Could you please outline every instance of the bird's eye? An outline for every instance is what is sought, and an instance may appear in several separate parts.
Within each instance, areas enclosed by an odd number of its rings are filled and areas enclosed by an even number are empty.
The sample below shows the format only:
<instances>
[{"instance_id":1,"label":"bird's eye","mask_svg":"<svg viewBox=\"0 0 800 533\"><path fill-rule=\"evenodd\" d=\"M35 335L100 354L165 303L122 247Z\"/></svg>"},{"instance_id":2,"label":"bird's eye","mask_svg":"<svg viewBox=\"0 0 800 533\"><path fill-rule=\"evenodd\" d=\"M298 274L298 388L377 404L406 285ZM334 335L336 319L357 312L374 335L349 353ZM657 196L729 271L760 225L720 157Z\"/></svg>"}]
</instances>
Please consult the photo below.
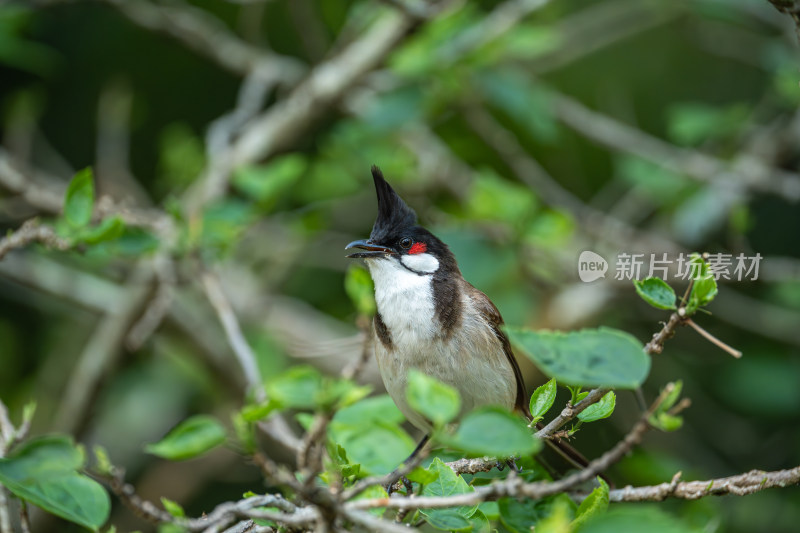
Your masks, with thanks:
<instances>
[{"instance_id":1,"label":"bird's eye","mask_svg":"<svg viewBox=\"0 0 800 533\"><path fill-rule=\"evenodd\" d=\"M412 239L408 237L403 237L399 242L400 246L405 249L407 249L411 247L413 243Z\"/></svg>"}]
</instances>

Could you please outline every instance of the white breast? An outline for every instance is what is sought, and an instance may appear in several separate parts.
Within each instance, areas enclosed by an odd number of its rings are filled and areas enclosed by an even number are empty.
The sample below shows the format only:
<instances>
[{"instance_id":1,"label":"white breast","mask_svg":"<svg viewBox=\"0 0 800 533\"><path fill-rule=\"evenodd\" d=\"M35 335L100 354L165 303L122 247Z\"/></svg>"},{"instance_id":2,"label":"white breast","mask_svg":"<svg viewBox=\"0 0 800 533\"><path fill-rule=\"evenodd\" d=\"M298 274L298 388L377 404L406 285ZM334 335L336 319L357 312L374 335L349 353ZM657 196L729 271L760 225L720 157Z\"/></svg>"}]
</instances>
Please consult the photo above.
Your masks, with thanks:
<instances>
[{"instance_id":1,"label":"white breast","mask_svg":"<svg viewBox=\"0 0 800 533\"><path fill-rule=\"evenodd\" d=\"M432 289L432 275L420 275L410 271L391 258L381 258L366 261L375 284L376 305L384 322L391 333L394 345L407 346L430 341L435 335L433 290Z\"/></svg>"}]
</instances>

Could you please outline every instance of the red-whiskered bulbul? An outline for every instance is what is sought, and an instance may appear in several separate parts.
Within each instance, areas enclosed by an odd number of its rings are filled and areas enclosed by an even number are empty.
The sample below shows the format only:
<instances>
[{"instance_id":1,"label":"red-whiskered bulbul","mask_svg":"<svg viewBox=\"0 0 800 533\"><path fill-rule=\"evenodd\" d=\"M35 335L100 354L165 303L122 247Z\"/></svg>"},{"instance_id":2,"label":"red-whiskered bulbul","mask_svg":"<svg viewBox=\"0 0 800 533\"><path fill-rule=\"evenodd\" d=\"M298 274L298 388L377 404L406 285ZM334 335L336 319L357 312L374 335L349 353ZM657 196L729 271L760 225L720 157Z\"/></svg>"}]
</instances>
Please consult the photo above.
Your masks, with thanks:
<instances>
[{"instance_id":1,"label":"red-whiskered bulbul","mask_svg":"<svg viewBox=\"0 0 800 533\"><path fill-rule=\"evenodd\" d=\"M372 171L378 202L378 214L369 239L351 242L345 249L361 249L347 257L365 259L374 283L377 310L372 323L376 340L374 350L382 379L389 394L405 417L425 434L415 453L425 444L432 429L430 421L409 406L406 399L407 376L411 369L416 369L453 387L461 394L461 415L479 406L498 405L520 412L531 420L526 391L521 372L506 335L502 330L503 320L497 308L486 295L464 279L453 254L445 243L417 223L416 214L387 183L379 169L373 166ZM566 454L581 464L586 460L573 451Z\"/></svg>"}]
</instances>

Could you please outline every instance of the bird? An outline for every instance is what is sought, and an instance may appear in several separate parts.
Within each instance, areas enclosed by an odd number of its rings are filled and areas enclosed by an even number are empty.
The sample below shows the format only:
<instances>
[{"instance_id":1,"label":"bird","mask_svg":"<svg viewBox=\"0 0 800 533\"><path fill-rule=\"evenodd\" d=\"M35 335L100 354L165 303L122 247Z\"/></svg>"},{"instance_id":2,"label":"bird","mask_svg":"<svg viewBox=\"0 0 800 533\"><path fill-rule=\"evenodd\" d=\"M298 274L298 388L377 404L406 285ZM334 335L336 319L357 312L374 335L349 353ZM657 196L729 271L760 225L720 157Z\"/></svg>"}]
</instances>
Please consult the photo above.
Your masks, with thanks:
<instances>
[{"instance_id":1,"label":"bird","mask_svg":"<svg viewBox=\"0 0 800 533\"><path fill-rule=\"evenodd\" d=\"M373 165L371 171L377 195L378 214L368 239L349 242L345 250L357 250L346 257L364 259L374 283L376 310L373 318L374 352L382 380L389 395L409 422L425 434L407 461L416 455L427 442L434 428L432 422L410 407L405 397L409 373L413 368L456 389L461 397L461 416L475 408L487 405L498 405L520 413L531 420L526 389L521 371L503 327L503 319L498 309L487 296L464 279L454 254L446 244L418 223L416 214L387 182L379 168Z\"/></svg>"}]
</instances>

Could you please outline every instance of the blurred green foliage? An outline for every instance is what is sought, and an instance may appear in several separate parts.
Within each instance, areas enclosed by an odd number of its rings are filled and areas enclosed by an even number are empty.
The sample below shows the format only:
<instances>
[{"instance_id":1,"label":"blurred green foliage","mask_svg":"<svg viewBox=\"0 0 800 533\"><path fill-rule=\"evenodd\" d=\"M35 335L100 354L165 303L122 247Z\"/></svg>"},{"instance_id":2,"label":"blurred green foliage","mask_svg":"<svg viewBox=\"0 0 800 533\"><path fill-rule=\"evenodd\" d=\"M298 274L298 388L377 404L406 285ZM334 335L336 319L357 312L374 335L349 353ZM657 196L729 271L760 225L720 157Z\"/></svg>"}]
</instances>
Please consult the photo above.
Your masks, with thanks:
<instances>
[{"instance_id":1,"label":"blurred green foliage","mask_svg":"<svg viewBox=\"0 0 800 533\"><path fill-rule=\"evenodd\" d=\"M253 449L252 423L282 409L308 425L309 411L338 409L329 428L331 469L348 479L391 471L415 446L389 396L364 397L370 388L327 376L345 364L312 357L301 360L270 312L293 318L311 343L322 315L350 335L355 320L374 311L367 272L343 259L346 242L367 236L376 212L368 167L376 163L428 226L453 248L465 277L494 300L509 325L534 329L609 326L632 333L642 347L666 316L638 299L632 285L606 278L585 286L577 282L575 265L580 251L592 249L609 259L621 252L662 253L669 242L683 249L764 255L759 282L724 281L706 281L694 284L689 304L711 312L694 318L746 355L735 361L686 328L652 362L644 396L654 397L665 382L683 379L682 395L694 400L679 431L652 439L612 471L619 486L668 482L676 472L698 479L800 465L800 398L797 391L800 309L797 245L800 211L780 172L796 174L800 163L796 129L799 75L795 29L765 2L583 0L547 3L486 43L480 33L498 2L471 1L427 23L400 42L381 68L308 127L296 142L266 160L235 168L227 194L192 214L184 199L214 162L207 145L210 124L235 107L242 78L179 42L142 27L102 2L3 3L0 7L0 100L3 150L31 169L42 169L67 191L64 217L54 224L74 248L65 254L36 247L0 260L0 397L17 417L31 398L39 404L33 435L68 429L80 442L102 444L154 500L177 501L191 517L257 486L260 477L227 448L216 447L207 458L216 467L177 474L167 462L142 454L144 445L185 429L178 424L196 414L229 420L233 412L239 449ZM370 1L326 2L282 0L246 3L198 0L190 4L248 43L313 66L363 33L385 7ZM751 496L645 506L618 505L578 531L620 531L647 522L649 531L795 531L800 493L790 488ZM174 258L173 310L144 344L133 349L121 335L80 412L65 418L64 398L79 383L92 339L112 328L101 321L118 316L135 264ZM687 161L697 152L717 158L724 172L703 179L633 149L611 149L565 119L559 98L566 96L627 126L673 145ZM224 271L240 319L266 379L270 402L243 405L244 385L213 312L200 294L198 262ZM531 503L507 499L473 508L423 513L430 525L453 529L527 531L534 514L555 532L577 516L573 503L556 498ZM576 444L587 456L596 457L616 442L637 414L632 395L619 390L602 423L582 425ZM98 199L106 194L125 206L160 207L176 230L168 238L111 216L98 220ZM2 182L0 186L0 225L13 231L37 211ZM436 460L427 467L426 494L450 494L472 488ZM500 154L469 117L475 109L485 112L520 146ZM536 396L539 416L549 417L568 399L553 386ZM647 302L663 310L675 298L655 281L637 287ZM90 516L43 507L91 528L105 512L100 496ZM553 179L530 183L515 158L531 158ZM131 102L127 116L102 111L120 86ZM115 506L111 518L123 531L143 526ZM267 93L266 108L286 98L291 82ZM663 430L678 427L666 404L656 417ZM592 211L622 221L637 234L603 223ZM530 390L547 379L524 365ZM222 427L215 425L200 450L220 442ZM74 460L64 483L81 483ZM647 371L632 364L626 370L640 370L627 386L638 385ZM306 304L302 311L281 307L283 299ZM755 159L766 171L741 174ZM70 531L65 522L41 527ZM94 167L70 181L75 169ZM566 202L548 183L568 193ZM672 284L679 297L687 286Z\"/></svg>"}]
</instances>

